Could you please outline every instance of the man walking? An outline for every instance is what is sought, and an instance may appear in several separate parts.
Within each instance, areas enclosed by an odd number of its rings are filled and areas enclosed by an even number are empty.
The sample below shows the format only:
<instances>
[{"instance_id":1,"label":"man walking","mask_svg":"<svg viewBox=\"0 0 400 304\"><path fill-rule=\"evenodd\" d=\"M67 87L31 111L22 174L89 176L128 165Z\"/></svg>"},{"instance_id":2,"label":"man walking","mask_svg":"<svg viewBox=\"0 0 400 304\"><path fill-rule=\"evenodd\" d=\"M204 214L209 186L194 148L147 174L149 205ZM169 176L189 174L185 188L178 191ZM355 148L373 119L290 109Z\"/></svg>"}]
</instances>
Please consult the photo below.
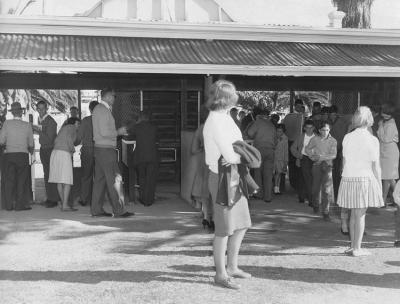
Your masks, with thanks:
<instances>
[{"instance_id":1,"label":"man walking","mask_svg":"<svg viewBox=\"0 0 400 304\"><path fill-rule=\"evenodd\" d=\"M50 159L51 155L54 145L54 141L57 135L57 124L55 120L47 113L47 103L44 101L39 101L36 106L39 114L39 126L33 126L33 130L39 134L40 152L40 156L41 162L43 166L45 187L47 198L45 203L45 207L48 208L56 207L60 199L58 193L57 189L57 185L53 183L48 183L50 164Z\"/></svg>"},{"instance_id":2,"label":"man walking","mask_svg":"<svg viewBox=\"0 0 400 304\"><path fill-rule=\"evenodd\" d=\"M260 168L255 169L254 173L256 182L260 187L262 184L263 195L263 199L266 203L270 203L272 199L273 178L274 156L274 152L277 144L276 129L274 125L269 118L269 110L263 110L257 117L255 122L250 126L247 132L248 136L254 140L254 146L260 151L262 158L262 163Z\"/></svg>"},{"instance_id":3,"label":"man walking","mask_svg":"<svg viewBox=\"0 0 400 304\"><path fill-rule=\"evenodd\" d=\"M93 183L94 161L94 147L93 134L92 115L86 117L82 120L77 133L77 139L82 145L80 152L81 164L82 171L81 186L81 199L80 204L83 206L91 204L92 197ZM89 110L91 114L92 114L95 107L98 103L95 99L89 103Z\"/></svg>"},{"instance_id":4,"label":"man walking","mask_svg":"<svg viewBox=\"0 0 400 304\"><path fill-rule=\"evenodd\" d=\"M302 99L296 99L294 105L294 112L286 115L282 122L285 126L286 130L286 135L288 138L288 145L289 149L293 144L296 139L302 134L302 131L304 119L304 111L303 109L304 105ZM302 173L300 169L296 165L296 159L289 150L289 159L288 165L289 171L289 181L292 188L298 191L301 186Z\"/></svg>"},{"instance_id":5,"label":"man walking","mask_svg":"<svg viewBox=\"0 0 400 304\"><path fill-rule=\"evenodd\" d=\"M134 154L134 164L137 170L140 196L139 199L142 204L146 206L151 206L154 202L157 178L158 164L158 158L156 138L157 128L150 121L150 117L149 113L142 111L140 113L138 122L131 128L129 133L136 139L136 148Z\"/></svg>"},{"instance_id":6,"label":"man walking","mask_svg":"<svg viewBox=\"0 0 400 304\"><path fill-rule=\"evenodd\" d=\"M0 132L0 145L5 145L4 162L4 170L3 174L4 182L4 201L2 205L3 209L20 211L23 210L30 210L29 203L25 194L28 186L30 173L29 158L29 153L33 153L34 146L32 126L27 122L22 121L22 116L23 110L19 102L14 102L11 106L11 112L15 119L5 121L4 125Z\"/></svg>"},{"instance_id":7,"label":"man walking","mask_svg":"<svg viewBox=\"0 0 400 304\"><path fill-rule=\"evenodd\" d=\"M103 208L105 190L107 190L114 217L128 217L135 214L126 211L125 206L122 183L122 179L117 158L116 144L117 136L122 135L127 135L126 127L122 127L116 130L114 118L111 111L114 103L115 95L114 91L110 89L101 90L101 102L93 109L92 120L94 147L95 167L94 180L91 209L92 216L100 217L101 216L111 216L111 214L105 212Z\"/></svg>"},{"instance_id":8,"label":"man walking","mask_svg":"<svg viewBox=\"0 0 400 304\"><path fill-rule=\"evenodd\" d=\"M325 220L329 220L329 207L333 200L333 188L332 171L333 161L336 157L337 153L337 142L330 134L330 124L327 122L322 122L319 131L320 135L314 136L306 147L305 149L310 158L313 162L312 175L313 175L312 194L313 204L315 213L319 212L320 193L321 195L321 203L323 218Z\"/></svg>"}]
</instances>

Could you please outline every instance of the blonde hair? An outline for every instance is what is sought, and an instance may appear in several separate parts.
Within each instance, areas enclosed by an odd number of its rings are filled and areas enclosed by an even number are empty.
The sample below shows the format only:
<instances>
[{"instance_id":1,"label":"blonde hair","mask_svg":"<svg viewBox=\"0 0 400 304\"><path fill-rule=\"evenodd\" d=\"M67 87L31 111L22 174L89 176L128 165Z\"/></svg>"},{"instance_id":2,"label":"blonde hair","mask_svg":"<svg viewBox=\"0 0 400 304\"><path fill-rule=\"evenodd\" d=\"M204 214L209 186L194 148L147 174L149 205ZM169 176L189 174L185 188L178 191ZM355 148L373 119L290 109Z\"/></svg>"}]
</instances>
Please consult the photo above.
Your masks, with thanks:
<instances>
[{"instance_id":1,"label":"blonde hair","mask_svg":"<svg viewBox=\"0 0 400 304\"><path fill-rule=\"evenodd\" d=\"M374 119L371 110L366 106L360 106L355 112L352 118L352 124L353 128L366 127L371 127L374 123Z\"/></svg>"},{"instance_id":2,"label":"blonde hair","mask_svg":"<svg viewBox=\"0 0 400 304\"><path fill-rule=\"evenodd\" d=\"M212 111L228 109L236 104L238 100L238 96L236 92L236 89L233 83L225 80L219 80L214 83L211 86L208 99L206 103L207 108Z\"/></svg>"}]
</instances>

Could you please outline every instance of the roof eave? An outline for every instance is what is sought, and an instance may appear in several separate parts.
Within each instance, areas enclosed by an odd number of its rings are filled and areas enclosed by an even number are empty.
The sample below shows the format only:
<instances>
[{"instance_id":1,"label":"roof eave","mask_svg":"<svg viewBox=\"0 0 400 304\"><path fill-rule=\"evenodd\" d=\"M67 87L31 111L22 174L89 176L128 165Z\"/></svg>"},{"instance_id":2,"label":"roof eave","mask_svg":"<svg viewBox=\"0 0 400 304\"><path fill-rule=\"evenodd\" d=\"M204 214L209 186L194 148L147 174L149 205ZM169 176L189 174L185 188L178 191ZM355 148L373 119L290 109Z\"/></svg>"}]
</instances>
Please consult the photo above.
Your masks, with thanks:
<instances>
[{"instance_id":1,"label":"roof eave","mask_svg":"<svg viewBox=\"0 0 400 304\"><path fill-rule=\"evenodd\" d=\"M160 74L216 74L235 75L258 76L295 76L299 77L312 76L347 77L400 77L400 67L364 66L260 66L238 65L173 64L124 63L108 62L83 62L61 61L29 60L15 60L11 59L7 60L1 59L0 64L1 70L16 71L42 71L57 72L61 71L66 72L88 72L131 73Z\"/></svg>"},{"instance_id":2,"label":"roof eave","mask_svg":"<svg viewBox=\"0 0 400 304\"><path fill-rule=\"evenodd\" d=\"M386 45L400 45L400 30L371 30L324 28L290 27L280 27L242 24L233 22L223 23L192 23L184 22L180 23L162 22L148 22L133 20L117 20L70 17L11 17L6 15L0 17L0 33L21 34L100 36L133 37L170 38L195 39L206 39L237 40L294 42L320 43L363 44Z\"/></svg>"}]
</instances>

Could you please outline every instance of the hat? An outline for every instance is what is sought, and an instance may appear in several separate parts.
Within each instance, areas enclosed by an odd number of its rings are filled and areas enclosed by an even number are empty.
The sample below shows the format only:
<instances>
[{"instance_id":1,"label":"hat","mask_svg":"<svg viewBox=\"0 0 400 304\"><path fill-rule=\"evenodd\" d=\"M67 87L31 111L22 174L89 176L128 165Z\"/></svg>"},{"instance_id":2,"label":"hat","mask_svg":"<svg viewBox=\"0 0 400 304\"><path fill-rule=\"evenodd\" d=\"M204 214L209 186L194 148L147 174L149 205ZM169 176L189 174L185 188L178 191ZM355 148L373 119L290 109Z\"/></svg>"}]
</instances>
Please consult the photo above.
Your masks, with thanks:
<instances>
[{"instance_id":1,"label":"hat","mask_svg":"<svg viewBox=\"0 0 400 304\"><path fill-rule=\"evenodd\" d=\"M12 114L18 113L23 111L23 108L22 108L20 103L19 102L15 102L11 104L11 110Z\"/></svg>"}]
</instances>

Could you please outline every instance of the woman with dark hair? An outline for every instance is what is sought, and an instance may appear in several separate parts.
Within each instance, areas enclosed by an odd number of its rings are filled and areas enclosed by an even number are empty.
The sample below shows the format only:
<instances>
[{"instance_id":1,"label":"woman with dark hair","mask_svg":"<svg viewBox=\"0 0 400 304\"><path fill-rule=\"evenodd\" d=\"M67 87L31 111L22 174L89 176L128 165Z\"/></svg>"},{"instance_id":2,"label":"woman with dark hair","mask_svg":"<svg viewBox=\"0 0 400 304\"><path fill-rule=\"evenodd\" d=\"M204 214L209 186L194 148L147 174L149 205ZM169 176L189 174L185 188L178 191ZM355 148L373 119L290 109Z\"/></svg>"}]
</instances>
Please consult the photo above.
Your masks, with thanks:
<instances>
[{"instance_id":1,"label":"woman with dark hair","mask_svg":"<svg viewBox=\"0 0 400 304\"><path fill-rule=\"evenodd\" d=\"M75 211L78 210L68 205L68 201L71 188L73 184L73 169L72 156L75 150L74 145L77 139L77 132L80 122L79 118L72 117L67 119L65 123L58 133L54 143L54 147L50 159L49 183L57 183L57 189L61 199L61 211Z\"/></svg>"},{"instance_id":2,"label":"woman with dark hair","mask_svg":"<svg viewBox=\"0 0 400 304\"><path fill-rule=\"evenodd\" d=\"M222 166L229 166L235 164L240 164L241 160L240 155L234 152L233 145L236 141L243 141L241 132L230 115L230 109L237 103L238 97L235 87L231 82L223 80L219 80L211 86L207 107L210 111L209 115L205 123L203 132L206 162L209 168L209 189L211 194L213 206L213 214L215 226L215 234L213 248L215 267L216 265L216 274L214 278L216 284L233 289L238 289L241 287L231 279L233 277L246 278L250 278L251 275L238 268L238 256L240 247L245 234L248 228L251 227L251 222L247 199L242 195L231 207L216 201L219 188L219 162L222 155ZM227 265L225 268L225 254L227 251Z\"/></svg>"},{"instance_id":3,"label":"woman with dark hair","mask_svg":"<svg viewBox=\"0 0 400 304\"><path fill-rule=\"evenodd\" d=\"M352 125L355 130L345 135L343 142L343 169L341 182L339 188L337 204L343 208L351 209L350 227L351 247L344 252L355 256L369 255L370 253L360 248L365 227L365 218L367 207L379 207L383 206L381 177L381 173L379 151L379 143L377 138L370 133L369 128L373 125L374 121L371 111L368 107L363 106L358 108L353 116Z\"/></svg>"},{"instance_id":4,"label":"woman with dark hair","mask_svg":"<svg viewBox=\"0 0 400 304\"><path fill-rule=\"evenodd\" d=\"M382 185L383 199L386 205L386 199L390 188L394 189L396 183L395 180L399 178L398 168L399 162L399 150L397 144L399 141L398 131L395 120L392 116L394 109L391 105L383 104L381 110L381 119L378 124L377 136L379 140L380 146L380 160L382 172Z\"/></svg>"}]
</instances>

